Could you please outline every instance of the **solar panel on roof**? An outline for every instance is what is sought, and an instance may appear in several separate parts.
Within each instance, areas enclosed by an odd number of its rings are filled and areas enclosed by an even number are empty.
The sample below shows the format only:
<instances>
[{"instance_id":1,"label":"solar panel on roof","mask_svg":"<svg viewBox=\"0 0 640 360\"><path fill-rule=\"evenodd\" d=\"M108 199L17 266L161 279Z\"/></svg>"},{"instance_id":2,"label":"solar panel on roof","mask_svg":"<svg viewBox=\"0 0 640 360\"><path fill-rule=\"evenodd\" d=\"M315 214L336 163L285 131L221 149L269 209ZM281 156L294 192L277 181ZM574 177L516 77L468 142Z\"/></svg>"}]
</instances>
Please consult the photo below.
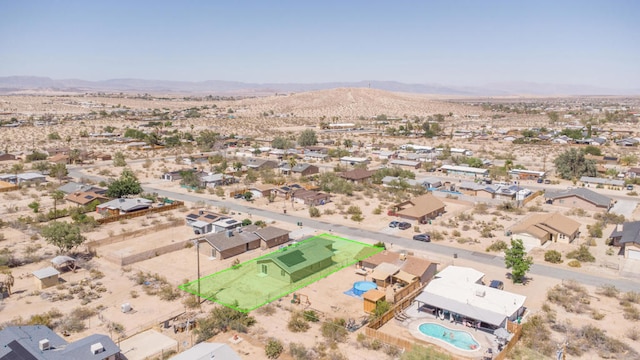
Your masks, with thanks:
<instances>
[{"instance_id":1,"label":"solar panel on roof","mask_svg":"<svg viewBox=\"0 0 640 360\"><path fill-rule=\"evenodd\" d=\"M194 219L198 218L198 215L194 214L190 214L186 216L187 218Z\"/></svg>"},{"instance_id":2,"label":"solar panel on roof","mask_svg":"<svg viewBox=\"0 0 640 360\"><path fill-rule=\"evenodd\" d=\"M91 199L94 197L90 195L87 195L83 198L87 199Z\"/></svg>"},{"instance_id":3,"label":"solar panel on roof","mask_svg":"<svg viewBox=\"0 0 640 360\"><path fill-rule=\"evenodd\" d=\"M226 220L227 225L228 224L232 224L236 222L236 220L234 219L228 219L230 220Z\"/></svg>"},{"instance_id":4,"label":"solar panel on roof","mask_svg":"<svg viewBox=\"0 0 640 360\"><path fill-rule=\"evenodd\" d=\"M215 219L216 217L216 216L209 214L207 215L206 215L203 217L210 219Z\"/></svg>"}]
</instances>

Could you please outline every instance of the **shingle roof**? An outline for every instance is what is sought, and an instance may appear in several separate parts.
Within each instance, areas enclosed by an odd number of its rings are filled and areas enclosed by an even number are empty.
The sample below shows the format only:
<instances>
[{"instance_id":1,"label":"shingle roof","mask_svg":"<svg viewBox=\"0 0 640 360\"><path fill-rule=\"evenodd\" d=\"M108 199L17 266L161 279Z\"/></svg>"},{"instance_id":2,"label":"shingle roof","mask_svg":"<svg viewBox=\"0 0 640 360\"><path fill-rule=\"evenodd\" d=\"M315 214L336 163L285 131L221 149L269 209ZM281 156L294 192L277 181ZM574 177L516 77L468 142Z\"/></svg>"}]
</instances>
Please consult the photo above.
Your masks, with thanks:
<instances>
[{"instance_id":1,"label":"shingle roof","mask_svg":"<svg viewBox=\"0 0 640 360\"><path fill-rule=\"evenodd\" d=\"M204 238L208 243L219 251L223 251L242 245L255 241L261 238L253 232L258 228L254 225L245 226L241 231L231 231L231 237L227 231L207 234Z\"/></svg>"},{"instance_id":2,"label":"shingle roof","mask_svg":"<svg viewBox=\"0 0 640 360\"><path fill-rule=\"evenodd\" d=\"M548 234L552 234L558 232L567 235L572 235L578 230L581 224L576 221L558 213L548 213L546 214L534 214L523 220L510 229L514 233L526 232L540 239L545 239Z\"/></svg>"},{"instance_id":3,"label":"shingle roof","mask_svg":"<svg viewBox=\"0 0 640 360\"><path fill-rule=\"evenodd\" d=\"M420 196L409 201L414 206L398 211L398 215L402 215L414 217L419 217L424 216L430 214L435 211L440 209L444 209L445 205L441 200L437 198L433 195L429 193Z\"/></svg>"},{"instance_id":4,"label":"shingle roof","mask_svg":"<svg viewBox=\"0 0 640 360\"><path fill-rule=\"evenodd\" d=\"M621 235L620 244L633 243L640 244L640 221L636 221L632 222L624 222L622 231L614 231L612 237L616 235Z\"/></svg>"},{"instance_id":5,"label":"shingle roof","mask_svg":"<svg viewBox=\"0 0 640 360\"><path fill-rule=\"evenodd\" d=\"M262 239L266 241L269 240L285 235L287 235L291 232L288 230L283 229L273 226L267 226L267 227L259 229L253 232L260 237Z\"/></svg>"},{"instance_id":6,"label":"shingle roof","mask_svg":"<svg viewBox=\"0 0 640 360\"><path fill-rule=\"evenodd\" d=\"M612 199L606 196L585 188L576 188L559 191L550 191L545 194L545 198L553 200L574 196L578 197L584 200L592 203L600 207L606 207L608 208L611 203Z\"/></svg>"}]
</instances>

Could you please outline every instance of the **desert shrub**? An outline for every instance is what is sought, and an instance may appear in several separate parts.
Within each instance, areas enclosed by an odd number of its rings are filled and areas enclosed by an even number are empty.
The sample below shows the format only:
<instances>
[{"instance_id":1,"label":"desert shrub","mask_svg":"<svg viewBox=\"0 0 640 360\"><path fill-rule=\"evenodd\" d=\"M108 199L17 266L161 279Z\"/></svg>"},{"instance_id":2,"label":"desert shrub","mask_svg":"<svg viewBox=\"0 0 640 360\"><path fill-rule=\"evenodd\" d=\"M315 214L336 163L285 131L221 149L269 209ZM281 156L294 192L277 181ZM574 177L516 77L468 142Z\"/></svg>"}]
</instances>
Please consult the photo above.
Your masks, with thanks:
<instances>
[{"instance_id":1,"label":"desert shrub","mask_svg":"<svg viewBox=\"0 0 640 360\"><path fill-rule=\"evenodd\" d=\"M578 268L582 267L581 266L581 263L577 260L570 260L567 265L571 267Z\"/></svg>"},{"instance_id":2,"label":"desert shrub","mask_svg":"<svg viewBox=\"0 0 640 360\"><path fill-rule=\"evenodd\" d=\"M461 236L461 232L457 230L453 230L452 232L452 236L456 237L460 237Z\"/></svg>"},{"instance_id":3,"label":"desert shrub","mask_svg":"<svg viewBox=\"0 0 640 360\"><path fill-rule=\"evenodd\" d=\"M343 342L347 340L348 332L345 327L346 322L343 318L336 318L325 322L321 326L321 332L324 337L331 342Z\"/></svg>"},{"instance_id":4,"label":"desert shrub","mask_svg":"<svg viewBox=\"0 0 640 360\"><path fill-rule=\"evenodd\" d=\"M586 288L574 281L566 281L562 284L556 285L547 292L547 300L552 303L560 306L570 313L583 313L588 310L589 300Z\"/></svg>"},{"instance_id":5,"label":"desert shrub","mask_svg":"<svg viewBox=\"0 0 640 360\"><path fill-rule=\"evenodd\" d=\"M386 244L383 242L379 241L372 245L375 247L382 248L382 249L386 249Z\"/></svg>"},{"instance_id":6,"label":"desert shrub","mask_svg":"<svg viewBox=\"0 0 640 360\"><path fill-rule=\"evenodd\" d=\"M623 306L623 317L628 320L636 321L640 320L640 311L634 305L630 304Z\"/></svg>"},{"instance_id":7,"label":"desert shrub","mask_svg":"<svg viewBox=\"0 0 640 360\"><path fill-rule=\"evenodd\" d=\"M372 212L374 215L380 215L382 212L382 210L380 206L376 207Z\"/></svg>"},{"instance_id":8,"label":"desert shrub","mask_svg":"<svg viewBox=\"0 0 640 360\"><path fill-rule=\"evenodd\" d=\"M597 310L593 310L591 314L591 317L595 320L602 320L605 316L605 314Z\"/></svg>"},{"instance_id":9,"label":"desert shrub","mask_svg":"<svg viewBox=\"0 0 640 360\"><path fill-rule=\"evenodd\" d=\"M200 304L199 298L195 295L192 294L188 296L183 300L183 304L186 308L191 309L199 308Z\"/></svg>"},{"instance_id":10,"label":"desert shrub","mask_svg":"<svg viewBox=\"0 0 640 360\"><path fill-rule=\"evenodd\" d=\"M619 290L613 285L609 284L605 284L601 286L596 290L597 294L612 298L617 298L619 294Z\"/></svg>"},{"instance_id":11,"label":"desert shrub","mask_svg":"<svg viewBox=\"0 0 640 360\"><path fill-rule=\"evenodd\" d=\"M265 347L265 354L269 359L273 359L278 358L283 351L284 349L282 342L274 338L270 338L267 343Z\"/></svg>"},{"instance_id":12,"label":"desert shrub","mask_svg":"<svg viewBox=\"0 0 640 360\"><path fill-rule=\"evenodd\" d=\"M493 251L498 252L506 250L508 247L507 243L506 242L502 240L499 240L494 242L489 246L487 247L486 251L488 252Z\"/></svg>"},{"instance_id":13,"label":"desert shrub","mask_svg":"<svg viewBox=\"0 0 640 360\"><path fill-rule=\"evenodd\" d=\"M433 360L453 360L452 356L448 354L439 352L436 348L432 347L425 347L418 345L414 345L410 351L404 352L400 358L402 360L426 360L424 359Z\"/></svg>"},{"instance_id":14,"label":"desert shrub","mask_svg":"<svg viewBox=\"0 0 640 360\"><path fill-rule=\"evenodd\" d=\"M212 309L206 318L201 318L198 322L198 327L193 331L197 336L196 343L208 340L220 331L234 330L239 332L246 333L249 327L255 324L256 320L247 314L225 306L220 306ZM233 305L237 306L237 302Z\"/></svg>"},{"instance_id":15,"label":"desert shrub","mask_svg":"<svg viewBox=\"0 0 640 360\"><path fill-rule=\"evenodd\" d=\"M551 263L558 264L563 262L561 253L555 250L550 250L545 252L544 257L545 261Z\"/></svg>"},{"instance_id":16,"label":"desert shrub","mask_svg":"<svg viewBox=\"0 0 640 360\"><path fill-rule=\"evenodd\" d=\"M313 359L313 356L309 350L301 343L290 343L289 348L289 352L291 356L294 360L309 360Z\"/></svg>"},{"instance_id":17,"label":"desert shrub","mask_svg":"<svg viewBox=\"0 0 640 360\"><path fill-rule=\"evenodd\" d=\"M597 222L591 225L587 225L588 232L589 236L596 238L602 238L603 234L603 223L600 221Z\"/></svg>"},{"instance_id":18,"label":"desert shrub","mask_svg":"<svg viewBox=\"0 0 640 360\"><path fill-rule=\"evenodd\" d=\"M460 221L471 221L473 220L473 216L470 213L464 212L457 215L457 219Z\"/></svg>"},{"instance_id":19,"label":"desert shrub","mask_svg":"<svg viewBox=\"0 0 640 360\"><path fill-rule=\"evenodd\" d=\"M309 211L309 216L312 218L316 218L321 216L321 212L320 211L317 207L311 206L308 211Z\"/></svg>"},{"instance_id":20,"label":"desert shrub","mask_svg":"<svg viewBox=\"0 0 640 360\"><path fill-rule=\"evenodd\" d=\"M275 314L276 310L276 307L272 304L269 304L265 305L256 309L256 312L263 315L268 316Z\"/></svg>"},{"instance_id":21,"label":"desert shrub","mask_svg":"<svg viewBox=\"0 0 640 360\"><path fill-rule=\"evenodd\" d=\"M396 346L392 345L387 345L384 350L385 354L389 356L390 358L394 359L398 358L401 353L401 349Z\"/></svg>"},{"instance_id":22,"label":"desert shrub","mask_svg":"<svg viewBox=\"0 0 640 360\"><path fill-rule=\"evenodd\" d=\"M639 303L640 301L640 293L632 291L628 291L630 292L626 292L623 296L623 300L628 302L635 303Z\"/></svg>"},{"instance_id":23,"label":"desert shrub","mask_svg":"<svg viewBox=\"0 0 640 360\"><path fill-rule=\"evenodd\" d=\"M555 349L555 344L552 343L551 338L551 332L547 324L541 315L536 314L532 316L523 324L522 331L522 341L524 346L531 349L535 349L544 355L551 356Z\"/></svg>"},{"instance_id":24,"label":"desert shrub","mask_svg":"<svg viewBox=\"0 0 640 360\"><path fill-rule=\"evenodd\" d=\"M488 205L484 203L478 203L474 206L473 213L478 214L487 214L488 212Z\"/></svg>"},{"instance_id":25,"label":"desert shrub","mask_svg":"<svg viewBox=\"0 0 640 360\"><path fill-rule=\"evenodd\" d=\"M308 310L303 312L304 318L306 321L313 322L317 322L319 321L319 317L316 311L312 310Z\"/></svg>"},{"instance_id":26,"label":"desert shrub","mask_svg":"<svg viewBox=\"0 0 640 360\"><path fill-rule=\"evenodd\" d=\"M565 256L570 259L574 259L580 262L593 262L595 261L595 257L590 253L589 249L586 245L582 245L576 250L574 250L570 252Z\"/></svg>"},{"instance_id":27,"label":"desert shrub","mask_svg":"<svg viewBox=\"0 0 640 360\"><path fill-rule=\"evenodd\" d=\"M433 241L439 241L444 240L444 236L443 233L436 230L435 230L430 233L432 242Z\"/></svg>"},{"instance_id":28,"label":"desert shrub","mask_svg":"<svg viewBox=\"0 0 640 360\"><path fill-rule=\"evenodd\" d=\"M637 341L639 338L640 340L640 331L635 327L628 329L625 334L628 338L634 341Z\"/></svg>"},{"instance_id":29,"label":"desert shrub","mask_svg":"<svg viewBox=\"0 0 640 360\"><path fill-rule=\"evenodd\" d=\"M287 326L291 332L305 332L311 327L305 319L303 313L298 311L295 311L291 313L290 319Z\"/></svg>"},{"instance_id":30,"label":"desert shrub","mask_svg":"<svg viewBox=\"0 0 640 360\"><path fill-rule=\"evenodd\" d=\"M391 308L391 304L384 300L377 303L374 312L373 316L377 318L379 317L386 313Z\"/></svg>"}]
</instances>

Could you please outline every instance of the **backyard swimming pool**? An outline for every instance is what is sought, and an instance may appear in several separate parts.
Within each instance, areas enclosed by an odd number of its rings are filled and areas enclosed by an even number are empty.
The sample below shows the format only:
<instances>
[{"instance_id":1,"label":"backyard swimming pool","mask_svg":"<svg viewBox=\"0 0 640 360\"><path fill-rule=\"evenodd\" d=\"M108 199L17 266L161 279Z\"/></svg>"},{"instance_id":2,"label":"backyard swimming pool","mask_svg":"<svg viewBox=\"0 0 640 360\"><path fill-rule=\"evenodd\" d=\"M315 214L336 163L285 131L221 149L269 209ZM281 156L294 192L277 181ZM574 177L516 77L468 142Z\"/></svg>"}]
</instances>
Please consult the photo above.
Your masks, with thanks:
<instances>
[{"instance_id":1,"label":"backyard swimming pool","mask_svg":"<svg viewBox=\"0 0 640 360\"><path fill-rule=\"evenodd\" d=\"M432 338L443 341L459 349L467 351L474 351L480 349L479 343L474 339L472 335L465 331L454 330L435 323L424 323L419 325L418 330L423 334Z\"/></svg>"}]
</instances>

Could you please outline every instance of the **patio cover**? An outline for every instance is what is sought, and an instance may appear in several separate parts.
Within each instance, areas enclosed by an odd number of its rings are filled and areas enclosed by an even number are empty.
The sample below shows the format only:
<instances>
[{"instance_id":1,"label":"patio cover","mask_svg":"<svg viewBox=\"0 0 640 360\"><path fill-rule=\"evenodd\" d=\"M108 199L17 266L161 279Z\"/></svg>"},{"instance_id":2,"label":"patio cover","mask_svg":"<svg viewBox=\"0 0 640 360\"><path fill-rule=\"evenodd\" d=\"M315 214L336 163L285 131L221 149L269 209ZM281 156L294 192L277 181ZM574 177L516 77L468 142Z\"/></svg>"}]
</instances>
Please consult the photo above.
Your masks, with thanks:
<instances>
[{"instance_id":1,"label":"patio cover","mask_svg":"<svg viewBox=\"0 0 640 360\"><path fill-rule=\"evenodd\" d=\"M59 267L63 265L68 262L75 262L75 259L71 257L67 256L55 256L51 261L51 262L54 266Z\"/></svg>"},{"instance_id":2,"label":"patio cover","mask_svg":"<svg viewBox=\"0 0 640 360\"><path fill-rule=\"evenodd\" d=\"M394 275L392 276L397 279L406 283L409 284L413 283L417 278L417 276L408 273L404 271L400 270Z\"/></svg>"},{"instance_id":3,"label":"patio cover","mask_svg":"<svg viewBox=\"0 0 640 360\"><path fill-rule=\"evenodd\" d=\"M399 271L399 267L390 263L383 262L376 267L370 276L374 279L384 281L391 276L395 274Z\"/></svg>"}]
</instances>

